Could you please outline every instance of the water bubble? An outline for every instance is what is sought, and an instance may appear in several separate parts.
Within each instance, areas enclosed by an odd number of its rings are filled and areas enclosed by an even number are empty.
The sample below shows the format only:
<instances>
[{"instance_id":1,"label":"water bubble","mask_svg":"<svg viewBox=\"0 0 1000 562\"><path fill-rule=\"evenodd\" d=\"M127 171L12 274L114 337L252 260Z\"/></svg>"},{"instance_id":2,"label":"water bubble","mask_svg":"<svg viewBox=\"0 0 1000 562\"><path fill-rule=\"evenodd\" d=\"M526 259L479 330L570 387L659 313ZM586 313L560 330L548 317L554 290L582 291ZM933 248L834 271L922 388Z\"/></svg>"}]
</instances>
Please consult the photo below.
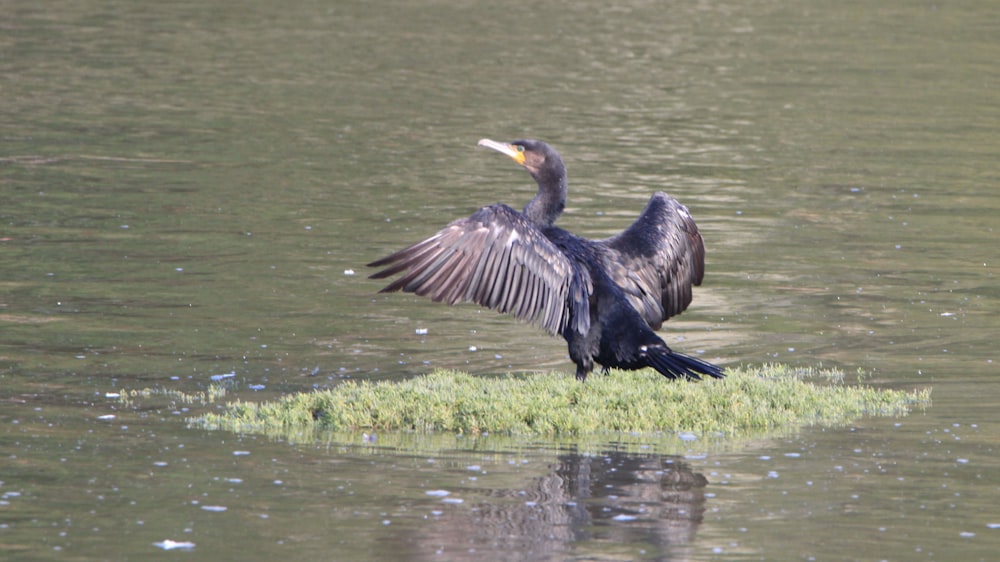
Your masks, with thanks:
<instances>
[{"instance_id":1,"label":"water bubble","mask_svg":"<svg viewBox=\"0 0 1000 562\"><path fill-rule=\"evenodd\" d=\"M195 548L195 543L187 541L175 541L168 539L159 542L153 543L154 546L166 550L173 550L177 549L184 550L189 550Z\"/></svg>"}]
</instances>

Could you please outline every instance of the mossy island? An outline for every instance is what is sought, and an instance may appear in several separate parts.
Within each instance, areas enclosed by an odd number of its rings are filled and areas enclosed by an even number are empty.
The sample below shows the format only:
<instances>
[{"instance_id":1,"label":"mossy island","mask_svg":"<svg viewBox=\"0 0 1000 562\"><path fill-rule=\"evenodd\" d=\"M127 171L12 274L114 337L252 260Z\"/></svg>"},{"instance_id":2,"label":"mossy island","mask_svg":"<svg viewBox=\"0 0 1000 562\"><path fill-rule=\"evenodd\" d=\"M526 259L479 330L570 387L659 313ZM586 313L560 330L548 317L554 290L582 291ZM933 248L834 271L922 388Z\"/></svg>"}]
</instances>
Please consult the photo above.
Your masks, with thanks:
<instances>
[{"instance_id":1,"label":"mossy island","mask_svg":"<svg viewBox=\"0 0 1000 562\"><path fill-rule=\"evenodd\" d=\"M651 370L613 371L606 376L595 376L582 383L562 373L479 376L444 370L401 381L348 381L333 388L293 394L268 402L231 401L221 411L190 419L192 426L243 433L276 434L300 431L328 431L332 432L387 431L525 436L572 436L618 433L672 433L737 437L815 425L832 426L845 424L864 416L902 416L930 404L930 389L899 390L874 387L864 383L862 374L850 383L842 371L818 368L799 369L783 365L729 368L724 379L697 382L668 381Z\"/></svg>"}]
</instances>

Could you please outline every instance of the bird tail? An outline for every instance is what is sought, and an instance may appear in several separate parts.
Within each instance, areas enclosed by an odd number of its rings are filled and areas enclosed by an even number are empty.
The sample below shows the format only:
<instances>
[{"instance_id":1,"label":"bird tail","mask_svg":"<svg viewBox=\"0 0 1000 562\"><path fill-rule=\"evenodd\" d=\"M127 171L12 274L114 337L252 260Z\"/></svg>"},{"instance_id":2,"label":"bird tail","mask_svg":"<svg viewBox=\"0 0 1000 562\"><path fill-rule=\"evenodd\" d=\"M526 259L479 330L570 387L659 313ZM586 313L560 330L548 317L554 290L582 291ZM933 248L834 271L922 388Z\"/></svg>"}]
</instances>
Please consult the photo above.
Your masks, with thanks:
<instances>
[{"instance_id":1,"label":"bird tail","mask_svg":"<svg viewBox=\"0 0 1000 562\"><path fill-rule=\"evenodd\" d=\"M683 378L690 380L700 380L705 375L715 378L721 378L725 376L721 367L690 356L674 352L668 348L656 346L649 348L646 358L650 366L669 379Z\"/></svg>"}]
</instances>

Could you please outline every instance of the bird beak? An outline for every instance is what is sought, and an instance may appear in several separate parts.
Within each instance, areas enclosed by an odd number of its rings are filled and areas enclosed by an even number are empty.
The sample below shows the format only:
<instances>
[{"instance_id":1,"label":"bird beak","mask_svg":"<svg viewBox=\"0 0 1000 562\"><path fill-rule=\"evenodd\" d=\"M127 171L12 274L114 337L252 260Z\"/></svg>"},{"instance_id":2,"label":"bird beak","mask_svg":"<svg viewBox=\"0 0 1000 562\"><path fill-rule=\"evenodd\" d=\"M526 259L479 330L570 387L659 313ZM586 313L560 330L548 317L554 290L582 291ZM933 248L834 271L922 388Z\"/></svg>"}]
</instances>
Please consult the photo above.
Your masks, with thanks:
<instances>
[{"instance_id":1,"label":"bird beak","mask_svg":"<svg viewBox=\"0 0 1000 562\"><path fill-rule=\"evenodd\" d=\"M482 139L478 141L478 145L493 149L506 155L522 166L525 164L525 155L523 150L519 150L517 146L511 144L498 142L488 139Z\"/></svg>"}]
</instances>

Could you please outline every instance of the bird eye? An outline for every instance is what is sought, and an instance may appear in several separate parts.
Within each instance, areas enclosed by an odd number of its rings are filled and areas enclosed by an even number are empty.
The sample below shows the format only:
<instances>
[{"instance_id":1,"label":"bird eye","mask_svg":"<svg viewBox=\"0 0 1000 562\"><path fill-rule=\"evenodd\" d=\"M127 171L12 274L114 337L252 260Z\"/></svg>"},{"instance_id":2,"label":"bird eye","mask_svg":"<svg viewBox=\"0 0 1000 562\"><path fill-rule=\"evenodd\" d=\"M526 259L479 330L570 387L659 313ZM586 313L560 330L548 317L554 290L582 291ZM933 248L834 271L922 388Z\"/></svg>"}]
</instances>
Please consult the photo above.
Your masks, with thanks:
<instances>
[{"instance_id":1,"label":"bird eye","mask_svg":"<svg viewBox=\"0 0 1000 562\"><path fill-rule=\"evenodd\" d=\"M516 148L517 152L522 153L525 151L525 147L521 145L516 145Z\"/></svg>"}]
</instances>

